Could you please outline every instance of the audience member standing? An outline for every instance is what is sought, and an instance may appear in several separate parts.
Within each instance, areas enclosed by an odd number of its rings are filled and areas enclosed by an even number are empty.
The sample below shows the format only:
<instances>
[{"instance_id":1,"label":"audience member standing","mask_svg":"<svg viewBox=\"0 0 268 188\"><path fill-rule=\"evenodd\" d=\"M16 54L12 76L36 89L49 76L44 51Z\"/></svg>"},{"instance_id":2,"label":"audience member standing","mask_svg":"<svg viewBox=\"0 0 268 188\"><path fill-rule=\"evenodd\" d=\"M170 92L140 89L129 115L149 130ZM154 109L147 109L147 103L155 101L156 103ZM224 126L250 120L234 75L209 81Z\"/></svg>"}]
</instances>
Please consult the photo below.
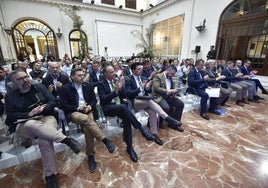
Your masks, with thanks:
<instances>
[{"instance_id":1,"label":"audience member standing","mask_svg":"<svg viewBox=\"0 0 268 188\"><path fill-rule=\"evenodd\" d=\"M216 46L212 45L210 46L210 50L207 55L207 59L216 59L216 52L215 47Z\"/></svg>"}]
</instances>

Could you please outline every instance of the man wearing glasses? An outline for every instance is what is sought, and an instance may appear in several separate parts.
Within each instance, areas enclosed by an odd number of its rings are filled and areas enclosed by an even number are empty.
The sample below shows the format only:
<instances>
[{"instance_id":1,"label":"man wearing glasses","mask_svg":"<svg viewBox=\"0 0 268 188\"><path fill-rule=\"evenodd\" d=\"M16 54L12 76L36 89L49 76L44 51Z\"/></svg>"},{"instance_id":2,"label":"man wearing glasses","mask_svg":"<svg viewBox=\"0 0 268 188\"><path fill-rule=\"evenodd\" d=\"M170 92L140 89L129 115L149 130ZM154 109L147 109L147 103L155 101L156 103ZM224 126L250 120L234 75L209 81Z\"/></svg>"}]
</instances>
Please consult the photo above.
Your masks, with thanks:
<instances>
[{"instance_id":1,"label":"man wearing glasses","mask_svg":"<svg viewBox=\"0 0 268 188\"><path fill-rule=\"evenodd\" d=\"M9 127L10 133L15 132L21 136L26 138L37 139L38 145L40 149L41 155L47 187L57 187L57 182L55 174L55 155L54 151L53 142L60 142L65 144L68 146L77 154L81 151L81 144L71 138L65 136L64 134L57 130L57 123L56 119L52 115L54 107L56 106L55 98L53 96L43 84L37 84L31 85L28 74L23 70L18 69L12 73L12 80L17 89L15 89L7 93L6 98L6 115L7 113L6 123Z\"/></svg>"}]
</instances>

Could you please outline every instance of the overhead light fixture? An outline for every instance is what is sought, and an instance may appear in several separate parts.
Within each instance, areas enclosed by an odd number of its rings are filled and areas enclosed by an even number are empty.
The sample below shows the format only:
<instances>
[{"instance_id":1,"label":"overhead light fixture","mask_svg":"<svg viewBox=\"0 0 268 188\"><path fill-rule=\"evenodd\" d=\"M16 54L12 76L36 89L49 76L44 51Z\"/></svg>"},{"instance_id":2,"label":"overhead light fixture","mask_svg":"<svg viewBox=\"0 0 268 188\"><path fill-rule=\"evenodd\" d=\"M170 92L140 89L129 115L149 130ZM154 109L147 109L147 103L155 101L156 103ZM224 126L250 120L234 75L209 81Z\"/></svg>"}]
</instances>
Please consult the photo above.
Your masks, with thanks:
<instances>
[{"instance_id":1,"label":"overhead light fixture","mask_svg":"<svg viewBox=\"0 0 268 188\"><path fill-rule=\"evenodd\" d=\"M91 4L94 4L94 0L91 0Z\"/></svg>"},{"instance_id":2,"label":"overhead light fixture","mask_svg":"<svg viewBox=\"0 0 268 188\"><path fill-rule=\"evenodd\" d=\"M60 32L60 28L58 28L58 33L56 33L57 37L60 39L62 37L62 33Z\"/></svg>"},{"instance_id":3,"label":"overhead light fixture","mask_svg":"<svg viewBox=\"0 0 268 188\"><path fill-rule=\"evenodd\" d=\"M142 13L144 10L145 9L141 9L140 12Z\"/></svg>"},{"instance_id":4,"label":"overhead light fixture","mask_svg":"<svg viewBox=\"0 0 268 188\"><path fill-rule=\"evenodd\" d=\"M122 9L123 5L121 5L120 4L119 9Z\"/></svg>"},{"instance_id":5,"label":"overhead light fixture","mask_svg":"<svg viewBox=\"0 0 268 188\"><path fill-rule=\"evenodd\" d=\"M154 5L153 4L149 4L150 7L154 7Z\"/></svg>"}]
</instances>

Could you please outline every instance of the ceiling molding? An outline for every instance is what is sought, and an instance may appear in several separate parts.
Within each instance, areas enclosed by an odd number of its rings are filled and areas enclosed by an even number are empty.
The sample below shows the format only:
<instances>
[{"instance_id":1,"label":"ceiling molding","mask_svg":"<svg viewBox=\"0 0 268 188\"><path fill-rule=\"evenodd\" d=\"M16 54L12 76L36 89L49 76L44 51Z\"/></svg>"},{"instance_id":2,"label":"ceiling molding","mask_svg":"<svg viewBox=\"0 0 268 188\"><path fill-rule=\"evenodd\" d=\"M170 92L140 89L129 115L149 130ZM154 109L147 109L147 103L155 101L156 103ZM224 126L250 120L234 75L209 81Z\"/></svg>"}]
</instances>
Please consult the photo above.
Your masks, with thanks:
<instances>
[{"instance_id":1,"label":"ceiling molding","mask_svg":"<svg viewBox=\"0 0 268 188\"><path fill-rule=\"evenodd\" d=\"M155 12L159 10L172 5L181 0L168 0L161 3L153 7L143 11L142 14L139 10L125 9L127 8L121 9L118 8L118 7L107 5L99 5L86 3L74 1L58 0L15 0L17 1L34 2L39 3L48 4L52 6L56 6L59 7L63 6L70 7L75 6L79 8L84 9L102 12L108 12L114 14L120 14L129 16L142 17Z\"/></svg>"}]
</instances>

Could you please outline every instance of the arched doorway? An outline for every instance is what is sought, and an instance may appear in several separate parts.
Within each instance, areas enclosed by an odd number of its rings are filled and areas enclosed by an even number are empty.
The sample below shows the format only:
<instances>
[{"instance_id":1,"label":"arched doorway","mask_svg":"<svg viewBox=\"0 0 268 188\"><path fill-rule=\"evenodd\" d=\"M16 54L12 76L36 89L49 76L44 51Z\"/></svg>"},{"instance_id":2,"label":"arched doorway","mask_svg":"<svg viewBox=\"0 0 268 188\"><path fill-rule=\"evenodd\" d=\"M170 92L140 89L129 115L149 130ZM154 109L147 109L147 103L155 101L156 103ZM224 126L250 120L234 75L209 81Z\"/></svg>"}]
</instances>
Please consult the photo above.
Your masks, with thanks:
<instances>
[{"instance_id":1,"label":"arched doorway","mask_svg":"<svg viewBox=\"0 0 268 188\"><path fill-rule=\"evenodd\" d=\"M18 60L22 60L27 59L31 61L31 62L40 59L46 60L46 57L54 57L57 61L58 57L58 52L57 43L54 32L49 26L42 22L34 19L25 19L16 24L14 27L13 39L16 52Z\"/></svg>"},{"instance_id":2,"label":"arched doorway","mask_svg":"<svg viewBox=\"0 0 268 188\"><path fill-rule=\"evenodd\" d=\"M229 5L224 11L221 16L220 21L218 32L217 41L218 58L221 59L231 60L242 59L250 59L252 62L252 67L260 72L258 74L264 75L268 75L268 8L268 1L264 0L256 0L252 1L244 0L236 0Z\"/></svg>"},{"instance_id":3,"label":"arched doorway","mask_svg":"<svg viewBox=\"0 0 268 188\"><path fill-rule=\"evenodd\" d=\"M70 45L71 57L74 58L74 57L82 59L89 55L88 48L87 37L84 31L77 29L75 29L70 32L69 37Z\"/></svg>"}]
</instances>

